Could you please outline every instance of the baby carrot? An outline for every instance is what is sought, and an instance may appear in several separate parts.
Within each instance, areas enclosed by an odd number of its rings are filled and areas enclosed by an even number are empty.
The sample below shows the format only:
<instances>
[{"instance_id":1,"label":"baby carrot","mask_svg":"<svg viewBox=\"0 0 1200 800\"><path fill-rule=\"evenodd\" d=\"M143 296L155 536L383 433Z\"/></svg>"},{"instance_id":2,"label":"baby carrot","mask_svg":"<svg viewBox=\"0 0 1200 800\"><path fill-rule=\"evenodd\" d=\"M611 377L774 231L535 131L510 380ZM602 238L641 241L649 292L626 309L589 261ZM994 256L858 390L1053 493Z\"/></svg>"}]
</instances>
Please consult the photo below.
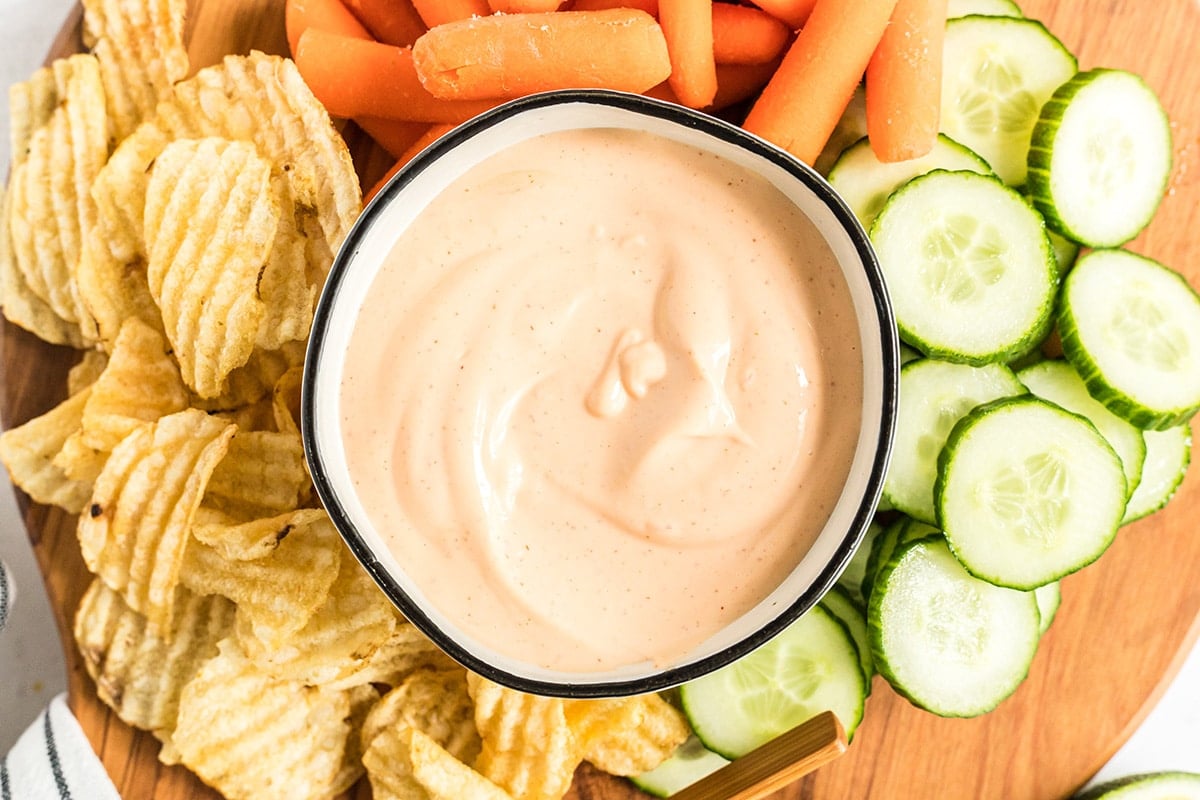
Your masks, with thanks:
<instances>
[{"instance_id":1,"label":"baby carrot","mask_svg":"<svg viewBox=\"0 0 1200 800\"><path fill-rule=\"evenodd\" d=\"M807 21L817 0L751 0L757 6L772 16L782 21L793 31L800 29Z\"/></svg>"},{"instance_id":2,"label":"baby carrot","mask_svg":"<svg viewBox=\"0 0 1200 800\"><path fill-rule=\"evenodd\" d=\"M435 97L458 100L508 99L546 90L570 88L606 88L640 93L667 78L672 70L662 30L651 16L639 10L616 9L601 11L571 11L542 14L506 14L460 21L433 28L419 39L413 47L413 58L422 83Z\"/></svg>"},{"instance_id":3,"label":"baby carrot","mask_svg":"<svg viewBox=\"0 0 1200 800\"><path fill-rule=\"evenodd\" d=\"M658 0L576 0L569 8L576 11L591 11L621 8L642 10L654 17L658 16L659 5Z\"/></svg>"},{"instance_id":4,"label":"baby carrot","mask_svg":"<svg viewBox=\"0 0 1200 800\"><path fill-rule=\"evenodd\" d=\"M668 81L682 105L700 109L711 104L717 90L714 54L713 25L713 0L659 0L659 20L666 43L672 69Z\"/></svg>"},{"instance_id":5,"label":"baby carrot","mask_svg":"<svg viewBox=\"0 0 1200 800\"><path fill-rule=\"evenodd\" d=\"M372 36L340 0L285 0L285 23L286 35L291 53L295 55L299 40L304 31L311 27L348 37L370 40Z\"/></svg>"},{"instance_id":6,"label":"baby carrot","mask_svg":"<svg viewBox=\"0 0 1200 800\"><path fill-rule=\"evenodd\" d=\"M425 132L430 127L427 123L399 120L392 120L374 117L360 117L354 120L374 141L394 158L400 158Z\"/></svg>"},{"instance_id":7,"label":"baby carrot","mask_svg":"<svg viewBox=\"0 0 1200 800\"><path fill-rule=\"evenodd\" d=\"M409 0L345 0L347 6L354 15L378 41L395 46L410 46L427 28Z\"/></svg>"},{"instance_id":8,"label":"baby carrot","mask_svg":"<svg viewBox=\"0 0 1200 800\"><path fill-rule=\"evenodd\" d=\"M868 136L873 152L883 162L903 161L928 154L935 143L940 120L942 53L948 0L898 0L889 25L866 69L866 116Z\"/></svg>"},{"instance_id":9,"label":"baby carrot","mask_svg":"<svg viewBox=\"0 0 1200 800\"><path fill-rule=\"evenodd\" d=\"M414 7L428 28L452 22L468 19L477 16L486 16L492 13L486 0L412 0Z\"/></svg>"},{"instance_id":10,"label":"baby carrot","mask_svg":"<svg viewBox=\"0 0 1200 800\"><path fill-rule=\"evenodd\" d=\"M410 49L342 36L311 28L301 36L295 56L296 66L313 93L326 107L331 115L342 117L377 117L427 122L461 122L491 107L495 103L446 101L435 98L424 89L416 73Z\"/></svg>"},{"instance_id":11,"label":"baby carrot","mask_svg":"<svg viewBox=\"0 0 1200 800\"><path fill-rule=\"evenodd\" d=\"M713 47L716 64L760 64L775 60L783 51L790 37L790 31L786 25L760 9L716 1L712 6Z\"/></svg>"},{"instance_id":12,"label":"baby carrot","mask_svg":"<svg viewBox=\"0 0 1200 800\"><path fill-rule=\"evenodd\" d=\"M498 13L543 13L556 11L564 0L488 0L488 4L492 11Z\"/></svg>"},{"instance_id":13,"label":"baby carrot","mask_svg":"<svg viewBox=\"0 0 1200 800\"><path fill-rule=\"evenodd\" d=\"M431 126L426 126L423 132L398 158L397 162L389 170L364 196L364 203L369 202L387 183L395 174L427 147L446 133L454 128L454 124L436 124Z\"/></svg>"},{"instance_id":14,"label":"baby carrot","mask_svg":"<svg viewBox=\"0 0 1200 800\"><path fill-rule=\"evenodd\" d=\"M743 127L787 150L809 165L817 158L849 101L886 27L897 0L817 0L811 16L789 49L780 66L748 114Z\"/></svg>"}]
</instances>

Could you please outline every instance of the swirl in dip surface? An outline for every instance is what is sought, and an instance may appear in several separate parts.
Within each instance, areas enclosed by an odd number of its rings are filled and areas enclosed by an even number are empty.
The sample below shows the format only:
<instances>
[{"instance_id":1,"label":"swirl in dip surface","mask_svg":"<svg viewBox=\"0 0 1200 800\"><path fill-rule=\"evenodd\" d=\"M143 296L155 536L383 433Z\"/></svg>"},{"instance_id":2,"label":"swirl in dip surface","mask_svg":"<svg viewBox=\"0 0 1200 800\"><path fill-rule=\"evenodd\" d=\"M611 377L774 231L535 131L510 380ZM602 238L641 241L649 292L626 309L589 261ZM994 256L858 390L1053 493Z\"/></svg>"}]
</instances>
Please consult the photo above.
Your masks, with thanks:
<instances>
[{"instance_id":1,"label":"swirl in dip surface","mask_svg":"<svg viewBox=\"0 0 1200 800\"><path fill-rule=\"evenodd\" d=\"M473 167L438 196L399 238L372 284L351 334L340 397L340 421L351 479L369 519L428 601L461 630L499 653L556 671L597 670L645 662L671 664L764 599L803 557L839 499L857 441L862 403L862 354L850 293L828 246L811 222L765 179L710 153L652 134L614 129L558 131L513 145Z\"/></svg>"}]
</instances>

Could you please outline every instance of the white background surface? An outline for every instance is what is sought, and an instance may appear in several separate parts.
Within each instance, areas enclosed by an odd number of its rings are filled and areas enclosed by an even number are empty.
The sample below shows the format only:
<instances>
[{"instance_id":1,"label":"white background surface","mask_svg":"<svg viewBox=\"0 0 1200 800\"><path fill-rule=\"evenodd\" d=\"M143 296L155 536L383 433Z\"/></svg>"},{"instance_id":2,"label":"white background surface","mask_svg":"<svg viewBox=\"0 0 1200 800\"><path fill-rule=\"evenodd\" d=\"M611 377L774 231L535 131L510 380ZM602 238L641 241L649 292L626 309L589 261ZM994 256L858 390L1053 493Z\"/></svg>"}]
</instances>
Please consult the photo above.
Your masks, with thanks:
<instances>
[{"instance_id":1,"label":"white background surface","mask_svg":"<svg viewBox=\"0 0 1200 800\"><path fill-rule=\"evenodd\" d=\"M66 683L57 636L41 584L6 477L0 476L0 556L9 566L19 588L9 627L0 634L0 754L5 753L22 730ZM1196 648L1156 709L1131 740L1097 777L1103 779L1152 770L1173 769L1200 772L1200 647ZM28 76L39 64L75 0L0 0L0 88L4 93L0 108L0 175L6 175L9 156L7 86ZM1189 480L1200 480L1194 473Z\"/></svg>"}]
</instances>

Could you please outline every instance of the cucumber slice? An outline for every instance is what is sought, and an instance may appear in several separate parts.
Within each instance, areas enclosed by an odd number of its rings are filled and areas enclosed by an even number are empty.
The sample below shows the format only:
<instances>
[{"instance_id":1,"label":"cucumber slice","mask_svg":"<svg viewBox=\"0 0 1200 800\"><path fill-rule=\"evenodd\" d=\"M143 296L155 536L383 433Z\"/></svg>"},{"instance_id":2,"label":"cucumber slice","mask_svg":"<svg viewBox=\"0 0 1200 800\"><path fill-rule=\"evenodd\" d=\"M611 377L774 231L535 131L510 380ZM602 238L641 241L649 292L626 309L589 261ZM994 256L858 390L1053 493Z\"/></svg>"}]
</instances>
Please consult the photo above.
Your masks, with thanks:
<instances>
[{"instance_id":1,"label":"cucumber slice","mask_svg":"<svg viewBox=\"0 0 1200 800\"><path fill-rule=\"evenodd\" d=\"M899 546L932 534L941 533L936 528L906 517L901 516L886 528L876 541L872 550L868 574L871 583L864 583L864 593L869 603L870 594L881 569L890 559Z\"/></svg>"},{"instance_id":2,"label":"cucumber slice","mask_svg":"<svg viewBox=\"0 0 1200 800\"><path fill-rule=\"evenodd\" d=\"M1169 120L1156 94L1136 75L1121 70L1096 69L1076 75L1059 88L1043 107L1033 133L1028 158L1028 185L1034 202L1051 228L1075 241L1094 247L1115 247L1135 237L1150 221L1165 193L1172 164L1172 140Z\"/></svg>"},{"instance_id":3,"label":"cucumber slice","mask_svg":"<svg viewBox=\"0 0 1200 800\"><path fill-rule=\"evenodd\" d=\"M1079 254L1080 248L1078 244L1048 228L1047 232L1055 258L1059 276L1064 276L1074 264Z\"/></svg>"},{"instance_id":4,"label":"cucumber slice","mask_svg":"<svg viewBox=\"0 0 1200 800\"><path fill-rule=\"evenodd\" d=\"M696 736L691 736L666 760L654 769L631 778L632 783L644 791L656 797L667 798L730 763L727 759L706 749Z\"/></svg>"},{"instance_id":5,"label":"cucumber slice","mask_svg":"<svg viewBox=\"0 0 1200 800\"><path fill-rule=\"evenodd\" d=\"M814 169L823 176L827 176L842 152L867 134L864 85L859 83L847 107L841 116L821 153L814 164Z\"/></svg>"},{"instance_id":6,"label":"cucumber slice","mask_svg":"<svg viewBox=\"0 0 1200 800\"><path fill-rule=\"evenodd\" d=\"M1090 789L1078 796L1077 800L1200 800L1200 774L1183 772L1162 772L1158 773L1136 775L1112 781Z\"/></svg>"},{"instance_id":7,"label":"cucumber slice","mask_svg":"<svg viewBox=\"0 0 1200 800\"><path fill-rule=\"evenodd\" d=\"M1025 388L1009 368L999 364L976 367L933 359L923 359L902 368L901 372L896 430L891 461L884 481L883 496L896 508L914 518L930 524L936 524L933 496L938 456L956 422L977 406L1001 398L1025 393Z\"/></svg>"},{"instance_id":8,"label":"cucumber slice","mask_svg":"<svg viewBox=\"0 0 1200 800\"><path fill-rule=\"evenodd\" d=\"M1058 326L1064 352L1087 385L1090 393L1119 416L1142 428L1163 430L1185 423L1200 407L1200 297L1181 275L1150 259L1122 250L1099 250L1080 259L1065 281L1060 307Z\"/></svg>"},{"instance_id":9,"label":"cucumber slice","mask_svg":"<svg viewBox=\"0 0 1200 800\"><path fill-rule=\"evenodd\" d=\"M951 553L942 536L930 536L900 547L880 574L869 605L868 621L876 667L898 692L918 706L941 716L970 717L988 712L1011 694L1026 676L1040 639L1038 610L1035 595L994 586L969 575Z\"/></svg>"},{"instance_id":10,"label":"cucumber slice","mask_svg":"<svg viewBox=\"0 0 1200 800\"><path fill-rule=\"evenodd\" d=\"M868 527L861 542L839 578L838 584L848 592L851 599L856 603L865 608L866 603L864 588L864 581L867 571L871 551L875 540L883 532L883 526L876 521L872 521Z\"/></svg>"},{"instance_id":11,"label":"cucumber slice","mask_svg":"<svg viewBox=\"0 0 1200 800\"><path fill-rule=\"evenodd\" d=\"M976 15L1011 17L1022 17L1023 15L1020 9L1013 0L949 0L947 9L948 19Z\"/></svg>"},{"instance_id":12,"label":"cucumber slice","mask_svg":"<svg viewBox=\"0 0 1200 800\"><path fill-rule=\"evenodd\" d=\"M1147 431L1143 432L1147 453L1141 481L1127 504L1126 512L1121 524L1127 524L1151 514L1165 506L1185 477L1190 462L1192 435L1188 424L1163 431Z\"/></svg>"},{"instance_id":13,"label":"cucumber slice","mask_svg":"<svg viewBox=\"0 0 1200 800\"><path fill-rule=\"evenodd\" d=\"M1057 269L1041 216L1018 194L993 177L967 172L936 171L914 179L892 195L872 226L871 237L888 284L901 337L928 356L977 365L1010 360L1032 349L1048 333L1057 285Z\"/></svg>"},{"instance_id":14,"label":"cucumber slice","mask_svg":"<svg viewBox=\"0 0 1200 800\"><path fill-rule=\"evenodd\" d=\"M904 343L900 343L899 348L899 361L901 366L919 359L923 357L921 353Z\"/></svg>"},{"instance_id":15,"label":"cucumber slice","mask_svg":"<svg viewBox=\"0 0 1200 800\"><path fill-rule=\"evenodd\" d=\"M828 181L841 195L866 229L870 227L891 194L898 188L914 178L936 169L973 171L982 174L993 174L985 161L973 152L944 135L939 134L930 153L921 157L901 162L887 163L879 161L872 150L868 139L863 138L843 152L829 174Z\"/></svg>"},{"instance_id":16,"label":"cucumber slice","mask_svg":"<svg viewBox=\"0 0 1200 800\"><path fill-rule=\"evenodd\" d=\"M682 706L697 736L708 749L730 759L738 758L823 711L832 710L840 720L849 739L861 720L866 689L854 642L843 624L821 607L817 605L765 645L732 664L680 687Z\"/></svg>"},{"instance_id":17,"label":"cucumber slice","mask_svg":"<svg viewBox=\"0 0 1200 800\"><path fill-rule=\"evenodd\" d=\"M1044 634L1051 626L1061 604L1061 592L1060 583L1056 581L1037 588L1033 592L1038 607L1040 620L1040 634Z\"/></svg>"},{"instance_id":18,"label":"cucumber slice","mask_svg":"<svg viewBox=\"0 0 1200 800\"><path fill-rule=\"evenodd\" d=\"M871 690L871 680L875 672L870 646L864 609L855 602L843 587L836 585L820 600L820 605L844 625L854 641L863 675L868 697Z\"/></svg>"},{"instance_id":19,"label":"cucumber slice","mask_svg":"<svg viewBox=\"0 0 1200 800\"><path fill-rule=\"evenodd\" d=\"M1140 483L1147 452L1147 446L1141 430L1115 415L1090 395L1083 381L1068 362L1057 360L1047 360L1020 371L1017 377L1034 395L1087 418L1107 440L1121 460L1126 480L1127 500Z\"/></svg>"},{"instance_id":20,"label":"cucumber slice","mask_svg":"<svg viewBox=\"0 0 1200 800\"><path fill-rule=\"evenodd\" d=\"M994 16L972 16L948 20L944 48L940 130L983 157L1005 182L1015 187L1025 183L1027 155L1032 132L1042 107L1056 89L1075 74L1078 66L1073 55L1038 21Z\"/></svg>"},{"instance_id":21,"label":"cucumber slice","mask_svg":"<svg viewBox=\"0 0 1200 800\"><path fill-rule=\"evenodd\" d=\"M972 575L1000 586L1029 591L1084 567L1100 556L1113 540L1125 508L1125 480L1121 462L1107 441L1087 419L1033 396L1004 399L976 408L955 426L940 457L935 499L940 524L955 555Z\"/></svg>"}]
</instances>

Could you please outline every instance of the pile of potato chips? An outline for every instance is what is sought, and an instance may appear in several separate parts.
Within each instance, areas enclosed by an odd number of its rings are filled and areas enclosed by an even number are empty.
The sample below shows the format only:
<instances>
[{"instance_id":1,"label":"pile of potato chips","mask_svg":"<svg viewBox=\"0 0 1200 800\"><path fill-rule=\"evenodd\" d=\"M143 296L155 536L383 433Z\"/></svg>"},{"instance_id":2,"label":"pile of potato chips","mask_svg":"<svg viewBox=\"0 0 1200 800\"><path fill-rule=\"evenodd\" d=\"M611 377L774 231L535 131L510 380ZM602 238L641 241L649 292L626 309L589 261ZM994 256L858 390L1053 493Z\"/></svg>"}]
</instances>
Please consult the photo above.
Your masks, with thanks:
<instances>
[{"instance_id":1,"label":"pile of potato chips","mask_svg":"<svg viewBox=\"0 0 1200 800\"><path fill-rule=\"evenodd\" d=\"M183 41L185 0L89 0L85 4L85 53L60 60L11 90L14 166L0 217L0 298L6 318L50 342L85 349L61 405L0 437L0 458L32 499L79 513L78 536L85 563L96 576L76 613L75 638L100 696L122 719L162 740L161 760L184 765L229 798L330 798L348 789L367 770L376 799L561 798L582 759L615 774L635 774L654 767L690 734L682 715L657 695L618 700L574 701L521 694L465 672L401 617L353 558L314 498L298 430L300 375L314 304L336 250L361 210L360 189L344 142L289 60L255 52L191 74Z\"/></svg>"}]
</instances>

